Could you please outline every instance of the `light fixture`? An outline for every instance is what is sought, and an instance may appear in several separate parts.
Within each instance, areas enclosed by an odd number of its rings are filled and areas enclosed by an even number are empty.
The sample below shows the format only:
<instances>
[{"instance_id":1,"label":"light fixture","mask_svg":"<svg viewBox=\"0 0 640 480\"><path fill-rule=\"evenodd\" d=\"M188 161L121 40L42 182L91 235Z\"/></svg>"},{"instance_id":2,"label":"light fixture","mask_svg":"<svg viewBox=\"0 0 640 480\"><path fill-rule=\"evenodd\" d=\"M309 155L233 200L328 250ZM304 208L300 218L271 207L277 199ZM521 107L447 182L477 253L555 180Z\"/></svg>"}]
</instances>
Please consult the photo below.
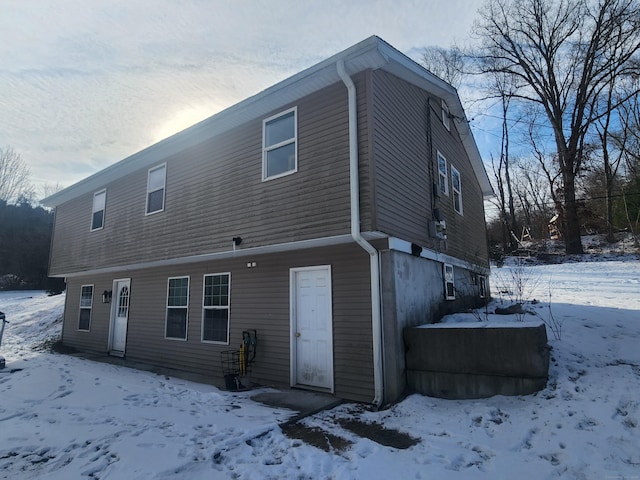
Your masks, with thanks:
<instances>
[{"instance_id":1,"label":"light fixture","mask_svg":"<svg viewBox=\"0 0 640 480\"><path fill-rule=\"evenodd\" d=\"M109 291L105 290L102 295L102 303L107 304L105 303L110 303L112 298L112 292L110 289Z\"/></svg>"}]
</instances>

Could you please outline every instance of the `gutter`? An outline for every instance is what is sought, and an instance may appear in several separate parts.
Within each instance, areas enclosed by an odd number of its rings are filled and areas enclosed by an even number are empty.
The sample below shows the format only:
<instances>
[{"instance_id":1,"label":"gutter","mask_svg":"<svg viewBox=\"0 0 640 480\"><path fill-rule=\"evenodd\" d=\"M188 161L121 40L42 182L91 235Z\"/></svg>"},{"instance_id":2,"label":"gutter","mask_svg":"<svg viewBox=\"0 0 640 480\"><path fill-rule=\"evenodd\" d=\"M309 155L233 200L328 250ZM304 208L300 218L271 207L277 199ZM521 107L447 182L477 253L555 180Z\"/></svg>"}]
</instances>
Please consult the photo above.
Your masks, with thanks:
<instances>
[{"instance_id":1,"label":"gutter","mask_svg":"<svg viewBox=\"0 0 640 480\"><path fill-rule=\"evenodd\" d=\"M348 92L349 136L350 182L351 234L354 241L370 255L372 327L373 350L374 390L375 395L372 403L380 407L383 401L382 336L380 286L379 251L362 237L360 229L359 179L358 160L357 127L357 114L356 89L352 80L345 70L344 59L336 62L337 73L347 88Z\"/></svg>"}]
</instances>

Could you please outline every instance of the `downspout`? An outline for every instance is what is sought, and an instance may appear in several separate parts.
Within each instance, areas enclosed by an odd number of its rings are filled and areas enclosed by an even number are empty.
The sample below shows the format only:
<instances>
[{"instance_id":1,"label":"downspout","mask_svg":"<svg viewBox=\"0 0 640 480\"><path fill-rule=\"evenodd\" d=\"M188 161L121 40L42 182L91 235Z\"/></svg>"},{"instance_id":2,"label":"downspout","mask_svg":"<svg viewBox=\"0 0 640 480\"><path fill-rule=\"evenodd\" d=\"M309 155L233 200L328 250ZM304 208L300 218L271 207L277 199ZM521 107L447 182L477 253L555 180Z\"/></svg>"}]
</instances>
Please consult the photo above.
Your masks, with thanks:
<instances>
[{"instance_id":1,"label":"downspout","mask_svg":"<svg viewBox=\"0 0 640 480\"><path fill-rule=\"evenodd\" d=\"M360 229L359 177L358 158L357 115L356 88L350 76L346 73L343 60L339 60L336 64L338 74L347 88L348 92L349 138L350 184L351 234L354 241L370 255L371 307L372 315L373 359L374 381L374 398L372 403L378 407L382 406L383 398L382 335L381 314L379 253L376 249L362 237Z\"/></svg>"}]
</instances>

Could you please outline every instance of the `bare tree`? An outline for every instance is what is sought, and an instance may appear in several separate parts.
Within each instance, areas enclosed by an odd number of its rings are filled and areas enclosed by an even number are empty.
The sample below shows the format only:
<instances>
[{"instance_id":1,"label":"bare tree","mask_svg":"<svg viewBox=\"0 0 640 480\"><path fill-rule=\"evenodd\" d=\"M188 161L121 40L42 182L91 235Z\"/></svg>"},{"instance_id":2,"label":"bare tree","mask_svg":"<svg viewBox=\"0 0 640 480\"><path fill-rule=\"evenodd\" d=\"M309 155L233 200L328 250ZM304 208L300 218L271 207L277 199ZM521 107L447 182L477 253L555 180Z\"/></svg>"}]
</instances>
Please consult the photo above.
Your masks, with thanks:
<instances>
[{"instance_id":1,"label":"bare tree","mask_svg":"<svg viewBox=\"0 0 640 480\"><path fill-rule=\"evenodd\" d=\"M34 195L34 188L30 181L30 171L28 167L22 159L21 156L10 147L0 148L0 200L3 200L7 203L13 203L17 201L21 198L31 200Z\"/></svg>"},{"instance_id":2,"label":"bare tree","mask_svg":"<svg viewBox=\"0 0 640 480\"><path fill-rule=\"evenodd\" d=\"M461 86L465 64L465 55L457 46L453 46L448 49L436 46L425 47L422 58L423 65L431 72L457 89Z\"/></svg>"},{"instance_id":3,"label":"bare tree","mask_svg":"<svg viewBox=\"0 0 640 480\"><path fill-rule=\"evenodd\" d=\"M553 131L556 151L555 165L562 183L560 210L567 253L582 253L580 223L576 198L576 179L583 165L587 136L593 133L594 124L603 114L600 101L611 81L627 75L638 74L638 64L634 60L640 46L640 7L637 0L487 0L475 29L483 44L478 54L487 73L499 72L513 75L524 86L519 88L515 98L535 104L543 111Z\"/></svg>"}]
</instances>

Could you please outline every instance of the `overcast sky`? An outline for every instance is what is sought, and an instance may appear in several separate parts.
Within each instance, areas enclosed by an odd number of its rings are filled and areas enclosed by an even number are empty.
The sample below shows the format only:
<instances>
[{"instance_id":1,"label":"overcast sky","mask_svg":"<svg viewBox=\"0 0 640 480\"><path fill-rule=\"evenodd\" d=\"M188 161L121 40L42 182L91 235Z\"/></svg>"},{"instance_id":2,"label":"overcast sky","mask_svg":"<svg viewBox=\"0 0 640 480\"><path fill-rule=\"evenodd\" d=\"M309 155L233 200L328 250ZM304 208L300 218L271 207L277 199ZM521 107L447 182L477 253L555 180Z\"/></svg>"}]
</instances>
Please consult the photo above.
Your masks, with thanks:
<instances>
[{"instance_id":1,"label":"overcast sky","mask_svg":"<svg viewBox=\"0 0 640 480\"><path fill-rule=\"evenodd\" d=\"M34 183L39 187L44 182L68 186L170 135L248 97L374 34L416 60L426 45L450 46L453 42L466 45L481 0L332 0L316 1L294 0L1 0L0 5L0 147L12 146L31 168ZM478 142L484 155L485 140Z\"/></svg>"}]
</instances>

